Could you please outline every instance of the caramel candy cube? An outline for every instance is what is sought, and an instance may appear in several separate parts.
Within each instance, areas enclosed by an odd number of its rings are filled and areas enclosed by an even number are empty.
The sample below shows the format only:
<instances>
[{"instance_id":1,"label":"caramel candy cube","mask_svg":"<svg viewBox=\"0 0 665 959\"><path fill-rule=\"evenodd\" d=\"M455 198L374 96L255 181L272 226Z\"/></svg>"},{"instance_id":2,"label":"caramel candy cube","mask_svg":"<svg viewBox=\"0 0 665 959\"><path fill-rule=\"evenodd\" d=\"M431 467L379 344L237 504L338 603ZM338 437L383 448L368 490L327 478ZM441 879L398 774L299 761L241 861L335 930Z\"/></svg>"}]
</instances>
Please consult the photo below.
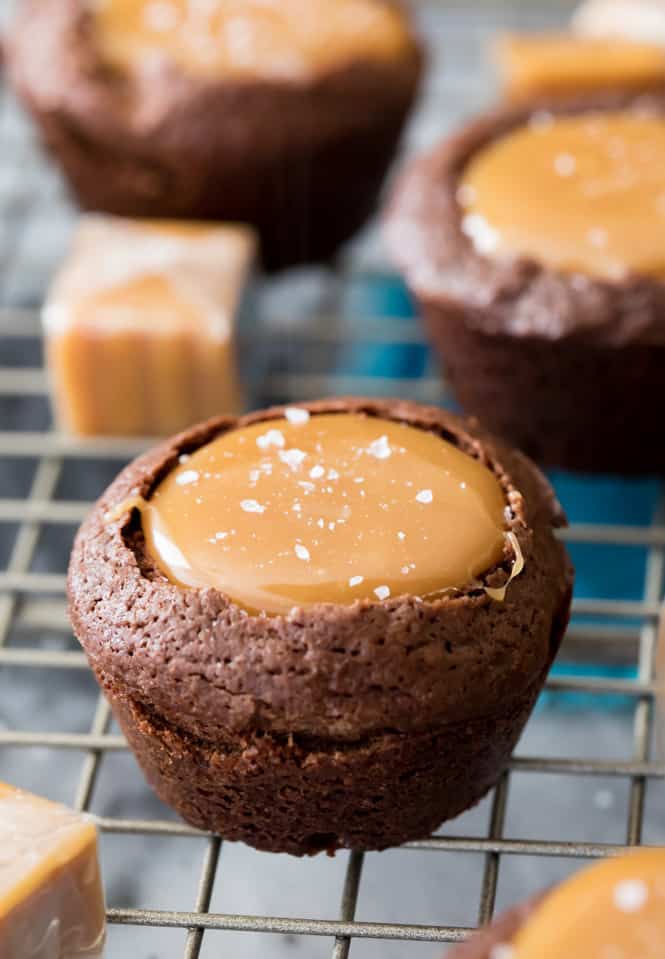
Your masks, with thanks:
<instances>
[{"instance_id":1,"label":"caramel candy cube","mask_svg":"<svg viewBox=\"0 0 665 959\"><path fill-rule=\"evenodd\" d=\"M516 100L541 97L571 96L605 90L634 90L665 87L665 50L656 44L631 42L615 38L591 37L569 34L508 34L499 38L495 45L495 56L506 97Z\"/></svg>"},{"instance_id":2,"label":"caramel candy cube","mask_svg":"<svg viewBox=\"0 0 665 959\"><path fill-rule=\"evenodd\" d=\"M88 819L61 806L0 783L0 959L84 959L99 959L103 953L105 934L105 906L98 862L96 829Z\"/></svg>"},{"instance_id":3,"label":"caramel candy cube","mask_svg":"<svg viewBox=\"0 0 665 959\"><path fill-rule=\"evenodd\" d=\"M216 414L237 413L242 404L235 362L235 325L255 251L254 234L244 226L142 221L92 215L81 218L71 253L53 283L44 308L43 318L56 419L60 429L80 435L168 435Z\"/></svg>"}]
</instances>

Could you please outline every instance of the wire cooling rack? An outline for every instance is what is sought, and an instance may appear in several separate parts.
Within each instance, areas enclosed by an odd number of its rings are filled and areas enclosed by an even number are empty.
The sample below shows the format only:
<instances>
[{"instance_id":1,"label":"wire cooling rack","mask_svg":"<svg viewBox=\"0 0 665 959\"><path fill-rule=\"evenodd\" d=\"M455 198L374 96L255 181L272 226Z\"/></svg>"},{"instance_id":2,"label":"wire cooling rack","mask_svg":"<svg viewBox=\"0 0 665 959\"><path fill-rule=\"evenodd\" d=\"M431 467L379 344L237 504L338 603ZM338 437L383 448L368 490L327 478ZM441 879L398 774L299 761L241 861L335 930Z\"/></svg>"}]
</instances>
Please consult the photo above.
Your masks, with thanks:
<instances>
[{"instance_id":1,"label":"wire cooling rack","mask_svg":"<svg viewBox=\"0 0 665 959\"><path fill-rule=\"evenodd\" d=\"M47 276L62 250L71 215L58 182L38 158L22 120L3 91L0 112L3 147L0 158L0 775L17 774L24 783L94 814L104 839L124 836L132 845L156 840L191 887L173 907L151 908L116 884L109 884L110 956L246 956L242 938L225 939L225 933L259 934L262 955L372 955L409 956L415 943L429 943L428 957L466 936L470 928L491 918L495 904L540 887L554 875L547 865L603 857L644 841L665 843L665 805L659 784L665 779L665 765L654 758L652 739L656 713L655 665L659 610L665 589L665 489L654 483L621 486L625 498L649 498L648 518L626 523L627 512L603 522L576 522L561 535L574 547L589 551L595 572L624 550L619 579L639 580L640 596L615 590L578 596L562 659L593 664L620 663L618 670L588 675L563 670L547 683L551 706L534 721L541 731L513 761L480 813L430 838L407 844L402 856L441 856L440 895L434 920L426 923L398 913L376 922L362 905L366 889L375 904L387 893L387 853L376 868L376 854L339 854L334 864L338 906L330 902L330 885L312 891L314 906L289 916L218 908L218 890L238 883L237 856L219 837L206 836L178 822L154 800L145 818L124 814L126 783L113 761L128 750L102 697L91 692L85 657L70 639L64 596L64 565L75 527L113 474L146 445L144 441L98 440L83 442L52 432L36 307ZM373 251L371 236L342 260L336 272L302 272L259 290L256 326L244 334L252 346L251 381L255 402L297 401L318 395L350 392L400 395L438 403L446 398L416 324L390 294L385 316L367 291L398 289ZM487 3L473 9L425 10L428 36L449 41L453 59L449 82L435 74L409 144L428 139L427 122L439 129L485 93L473 60L488 30L499 22L557 23L562 13ZM542 824L532 835L524 824L531 808L566 790L572 779L582 784L581 797L591 796L596 820L623 789L617 836L590 840L603 830L576 828L575 815L559 823L554 839ZM465 906L466 923L451 920L455 886L464 880L456 864L473 860L478 883ZM586 735L584 727L593 722L597 730L631 729L621 740L622 756ZM432 867L401 862L397 882L407 875L424 899ZM522 860L534 863L527 890L512 882L502 894L500 879ZM250 881L258 883L269 859L261 855L251 861ZM357 362L371 353L381 359L370 371ZM174 845L197 839L196 855ZM356 291L365 304L363 321L358 320ZM82 687L87 688L83 712L77 705ZM512 794L524 796L511 816ZM578 800L581 818L589 814L584 798ZM374 951L364 951L370 940L383 943ZM408 354L406 367L393 360ZM115 935L126 926L129 938Z\"/></svg>"}]
</instances>

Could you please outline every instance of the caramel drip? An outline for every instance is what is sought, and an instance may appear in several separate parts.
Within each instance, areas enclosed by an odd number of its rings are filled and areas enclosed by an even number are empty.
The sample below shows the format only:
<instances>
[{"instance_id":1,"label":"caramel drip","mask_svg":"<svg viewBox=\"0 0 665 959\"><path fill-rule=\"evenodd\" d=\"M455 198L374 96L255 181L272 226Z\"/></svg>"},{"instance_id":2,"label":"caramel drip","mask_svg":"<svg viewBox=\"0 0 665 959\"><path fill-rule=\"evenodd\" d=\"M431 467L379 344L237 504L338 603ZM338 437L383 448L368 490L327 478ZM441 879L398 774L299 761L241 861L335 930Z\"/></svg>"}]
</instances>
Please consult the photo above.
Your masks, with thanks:
<instances>
[{"instance_id":1,"label":"caramel drip","mask_svg":"<svg viewBox=\"0 0 665 959\"><path fill-rule=\"evenodd\" d=\"M458 198L463 209L463 229L481 254L496 257L519 255L532 258L553 269L618 280L632 273L665 278L665 154L665 118L653 115L614 112L565 117L534 116L532 123L490 144L472 160L461 181Z\"/></svg>"},{"instance_id":2,"label":"caramel drip","mask_svg":"<svg viewBox=\"0 0 665 959\"><path fill-rule=\"evenodd\" d=\"M296 77L358 58L382 61L401 54L412 42L402 14L385 0L220 0L209 2L198 0L98 0L96 18L97 43L106 60L125 70L147 68L159 61L171 61L194 74L206 76L241 76Z\"/></svg>"},{"instance_id":3,"label":"caramel drip","mask_svg":"<svg viewBox=\"0 0 665 959\"><path fill-rule=\"evenodd\" d=\"M517 937L511 954L514 959L561 959L565 957L583 957L587 959L608 959L614 957L625 959L662 959L665 939L665 850L652 849L604 862L581 872L551 893Z\"/></svg>"},{"instance_id":4,"label":"caramel drip","mask_svg":"<svg viewBox=\"0 0 665 959\"><path fill-rule=\"evenodd\" d=\"M427 599L470 585L504 558L506 498L497 479L485 466L434 434L392 421L352 414L310 416L306 411L293 409L286 418L228 432L186 458L161 482L147 503L132 497L108 515L115 520L130 508L140 508L149 553L171 582L189 588L216 587L249 613L284 614L295 608L321 603L353 604L356 600L382 601L408 594Z\"/></svg>"},{"instance_id":5,"label":"caramel drip","mask_svg":"<svg viewBox=\"0 0 665 959\"><path fill-rule=\"evenodd\" d=\"M113 523L129 514L135 509L141 512L147 508L147 502L142 496L134 495L125 499L107 511L104 515L104 523Z\"/></svg>"}]
</instances>

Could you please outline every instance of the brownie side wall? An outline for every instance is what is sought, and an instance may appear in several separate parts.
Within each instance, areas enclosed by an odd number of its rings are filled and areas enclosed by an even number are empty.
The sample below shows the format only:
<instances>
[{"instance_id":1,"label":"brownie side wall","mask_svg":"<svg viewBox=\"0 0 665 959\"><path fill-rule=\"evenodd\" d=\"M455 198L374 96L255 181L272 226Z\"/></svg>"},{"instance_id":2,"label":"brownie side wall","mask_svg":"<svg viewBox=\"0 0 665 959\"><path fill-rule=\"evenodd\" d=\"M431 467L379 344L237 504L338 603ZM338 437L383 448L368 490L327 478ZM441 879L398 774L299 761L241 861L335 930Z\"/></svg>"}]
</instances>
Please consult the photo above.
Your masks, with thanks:
<instances>
[{"instance_id":1,"label":"brownie side wall","mask_svg":"<svg viewBox=\"0 0 665 959\"><path fill-rule=\"evenodd\" d=\"M301 745L296 737L254 736L241 737L233 748L196 741L152 719L142 708L107 686L112 708L150 784L162 799L192 825L263 850L301 855L339 848L378 850L428 836L441 824L478 802L498 782L531 712L541 685L540 680L516 699L509 710L499 716L446 725L439 730L421 733L377 735L359 744L334 743Z\"/></svg>"},{"instance_id":2,"label":"brownie side wall","mask_svg":"<svg viewBox=\"0 0 665 959\"><path fill-rule=\"evenodd\" d=\"M474 323L474 313L462 306L441 301L423 301L423 318L454 394L467 413L477 416L491 432L516 445L541 465L587 471L628 474L665 473L665 445L657 440L662 431L665 372L665 346L631 342L621 346L580 342L572 338L550 341L536 337L520 337L486 332Z\"/></svg>"}]
</instances>

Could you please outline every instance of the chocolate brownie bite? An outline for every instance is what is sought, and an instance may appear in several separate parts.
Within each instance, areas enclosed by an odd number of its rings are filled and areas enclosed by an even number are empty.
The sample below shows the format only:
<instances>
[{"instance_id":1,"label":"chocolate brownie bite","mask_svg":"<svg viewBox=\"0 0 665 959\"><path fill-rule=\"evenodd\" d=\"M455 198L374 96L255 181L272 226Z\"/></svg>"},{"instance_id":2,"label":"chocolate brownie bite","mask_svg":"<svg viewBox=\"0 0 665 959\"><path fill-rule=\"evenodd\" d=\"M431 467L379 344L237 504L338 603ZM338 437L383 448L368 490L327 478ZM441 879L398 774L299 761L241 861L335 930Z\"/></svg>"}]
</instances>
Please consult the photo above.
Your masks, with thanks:
<instances>
[{"instance_id":1,"label":"chocolate brownie bite","mask_svg":"<svg viewBox=\"0 0 665 959\"><path fill-rule=\"evenodd\" d=\"M665 375L665 165L665 96L620 94L574 102L547 102L500 109L474 122L413 164L398 189L388 219L389 244L421 306L428 331L442 358L451 385L464 410L480 417L486 426L544 464L588 471L631 473L665 473L661 384Z\"/></svg>"},{"instance_id":2,"label":"chocolate brownie bite","mask_svg":"<svg viewBox=\"0 0 665 959\"><path fill-rule=\"evenodd\" d=\"M198 4L181 0L25 0L6 44L9 68L15 86L83 207L127 216L240 221L256 226L261 236L264 261L272 267L328 257L362 225L372 209L418 87L422 64L421 50L403 8L392 0L239 0Z\"/></svg>"},{"instance_id":3,"label":"chocolate brownie bite","mask_svg":"<svg viewBox=\"0 0 665 959\"><path fill-rule=\"evenodd\" d=\"M161 797L191 823L266 850L303 854L334 848L380 849L428 834L482 798L504 770L546 677L568 621L573 571L553 531L565 520L547 482L530 462L469 424L439 410L403 402L344 399L263 411L237 420L218 418L180 435L127 467L95 507L77 537L68 577L73 628L149 781Z\"/></svg>"},{"instance_id":4,"label":"chocolate brownie bite","mask_svg":"<svg viewBox=\"0 0 665 959\"><path fill-rule=\"evenodd\" d=\"M642 959L661 956L665 937L665 849L643 849L593 865L579 872L552 891L506 913L487 928L450 953L447 959L581 959L607 959L614 956L623 959Z\"/></svg>"}]
</instances>

